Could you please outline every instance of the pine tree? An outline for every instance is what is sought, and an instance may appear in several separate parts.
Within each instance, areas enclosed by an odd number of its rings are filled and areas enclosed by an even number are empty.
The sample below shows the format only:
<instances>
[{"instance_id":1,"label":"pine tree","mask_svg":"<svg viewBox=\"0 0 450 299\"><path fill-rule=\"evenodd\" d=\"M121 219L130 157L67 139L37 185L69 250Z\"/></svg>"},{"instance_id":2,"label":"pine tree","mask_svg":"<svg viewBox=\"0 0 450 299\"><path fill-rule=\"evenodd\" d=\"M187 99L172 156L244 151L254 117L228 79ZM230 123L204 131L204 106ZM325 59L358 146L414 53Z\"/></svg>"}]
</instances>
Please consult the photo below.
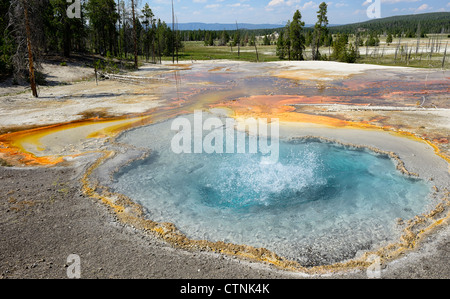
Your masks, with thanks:
<instances>
[{"instance_id":1,"label":"pine tree","mask_svg":"<svg viewBox=\"0 0 450 299\"><path fill-rule=\"evenodd\" d=\"M294 15L293 19L290 25L290 38L292 45L292 56L294 60L302 60L304 59L303 55L303 51L305 48L305 40L304 36L302 32L304 24L305 23L301 21L301 14L299 10L297 10Z\"/></svg>"},{"instance_id":2,"label":"pine tree","mask_svg":"<svg viewBox=\"0 0 450 299\"><path fill-rule=\"evenodd\" d=\"M393 38L391 33L389 33L386 39L386 43L389 45L393 42Z\"/></svg>"},{"instance_id":3,"label":"pine tree","mask_svg":"<svg viewBox=\"0 0 450 299\"><path fill-rule=\"evenodd\" d=\"M319 49L327 32L328 19L327 16L327 4L324 2L322 2L319 7L319 11L317 13L317 22L315 25L312 41L311 45L312 47L312 55L313 60L316 60L320 59L320 54Z\"/></svg>"},{"instance_id":4,"label":"pine tree","mask_svg":"<svg viewBox=\"0 0 450 299\"><path fill-rule=\"evenodd\" d=\"M151 9L148 4L147 2L142 10L142 19L143 19L142 23L145 27L144 38L144 47L146 55L146 59L147 63L149 61L150 51L150 45L152 45L152 57L154 57L154 52L153 54L154 48L153 49L154 33L154 27L153 29L154 18L153 20L154 15Z\"/></svg>"},{"instance_id":5,"label":"pine tree","mask_svg":"<svg viewBox=\"0 0 450 299\"><path fill-rule=\"evenodd\" d=\"M15 45L9 33L9 29L7 29L9 22L9 13L0 14L0 32L2 33L0 36L0 77L3 75L9 75L12 73L13 69L11 62L12 51L13 51ZM10 0L0 1L0 11L7 12L10 5Z\"/></svg>"},{"instance_id":6,"label":"pine tree","mask_svg":"<svg viewBox=\"0 0 450 299\"><path fill-rule=\"evenodd\" d=\"M136 26L137 26L136 20L135 9L135 4L134 0L131 0L132 10L133 28L133 36L134 54L134 68L138 69L138 54L137 35L137 30Z\"/></svg>"},{"instance_id":7,"label":"pine tree","mask_svg":"<svg viewBox=\"0 0 450 299\"><path fill-rule=\"evenodd\" d=\"M219 46L226 46L230 38L229 39L229 34L224 30L221 35L220 37Z\"/></svg>"},{"instance_id":8,"label":"pine tree","mask_svg":"<svg viewBox=\"0 0 450 299\"><path fill-rule=\"evenodd\" d=\"M214 46L214 43L213 34L210 34L209 37L208 42L208 46Z\"/></svg>"},{"instance_id":9,"label":"pine tree","mask_svg":"<svg viewBox=\"0 0 450 299\"><path fill-rule=\"evenodd\" d=\"M83 48L82 41L84 37L85 25L83 22L82 18L69 18L67 15L67 10L70 4L65 0L50 0L48 7L49 12L46 16L49 29L46 33L55 44L58 50L62 49L63 55L66 57L70 57L73 47L72 41L77 37L78 43L77 47L79 50Z\"/></svg>"},{"instance_id":10,"label":"pine tree","mask_svg":"<svg viewBox=\"0 0 450 299\"><path fill-rule=\"evenodd\" d=\"M287 54L289 62L291 59L291 32L290 34L291 28L291 22L289 19L288 21L285 28L284 41L285 56Z\"/></svg>"},{"instance_id":11,"label":"pine tree","mask_svg":"<svg viewBox=\"0 0 450 299\"><path fill-rule=\"evenodd\" d=\"M280 59L284 59L286 55L285 50L285 46L284 31L281 31L279 34L279 36L277 42L276 54Z\"/></svg>"},{"instance_id":12,"label":"pine tree","mask_svg":"<svg viewBox=\"0 0 450 299\"><path fill-rule=\"evenodd\" d=\"M88 0L86 4L86 13L89 20L89 24L91 32L90 38L96 52L106 56L106 51L114 52L114 50L117 38L117 33L116 26L119 16L116 10L116 4L114 0Z\"/></svg>"}]
</instances>

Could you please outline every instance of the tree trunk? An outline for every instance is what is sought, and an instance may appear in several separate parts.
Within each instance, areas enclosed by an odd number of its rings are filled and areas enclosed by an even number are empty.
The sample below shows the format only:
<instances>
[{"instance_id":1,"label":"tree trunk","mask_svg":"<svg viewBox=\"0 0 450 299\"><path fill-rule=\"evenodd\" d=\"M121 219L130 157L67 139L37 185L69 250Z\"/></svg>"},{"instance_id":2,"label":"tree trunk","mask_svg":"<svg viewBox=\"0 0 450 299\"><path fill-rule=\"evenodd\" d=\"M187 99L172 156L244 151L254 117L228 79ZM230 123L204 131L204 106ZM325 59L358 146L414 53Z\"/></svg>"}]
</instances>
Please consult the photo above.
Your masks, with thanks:
<instances>
[{"instance_id":1,"label":"tree trunk","mask_svg":"<svg viewBox=\"0 0 450 299\"><path fill-rule=\"evenodd\" d=\"M63 43L63 48L64 56L66 57L70 57L72 45L71 44L71 38L70 25L66 19L64 22L64 24Z\"/></svg>"},{"instance_id":2,"label":"tree trunk","mask_svg":"<svg viewBox=\"0 0 450 299\"><path fill-rule=\"evenodd\" d=\"M446 46L444 52L442 63L442 69L444 69L445 65L446 54L447 50L448 43L447 41Z\"/></svg>"},{"instance_id":3,"label":"tree trunk","mask_svg":"<svg viewBox=\"0 0 450 299\"><path fill-rule=\"evenodd\" d=\"M30 83L32 91L32 93L34 97L38 97L38 96L35 79L34 67L33 62L33 58L31 42L31 33L28 14L28 9L25 3L26 2L22 0L22 2L24 9L25 22L26 28L27 40L27 44L29 63Z\"/></svg>"},{"instance_id":4,"label":"tree trunk","mask_svg":"<svg viewBox=\"0 0 450 299\"><path fill-rule=\"evenodd\" d=\"M152 63L156 64L155 51L155 37L153 34L152 39ZM157 33L152 33L155 34Z\"/></svg>"},{"instance_id":5,"label":"tree trunk","mask_svg":"<svg viewBox=\"0 0 450 299\"><path fill-rule=\"evenodd\" d=\"M174 22L175 24L174 17L174 9L173 0L172 1L172 33L173 37L172 44L172 57L173 65L175 62L175 31Z\"/></svg>"},{"instance_id":6,"label":"tree trunk","mask_svg":"<svg viewBox=\"0 0 450 299\"><path fill-rule=\"evenodd\" d=\"M236 22L237 33L236 33L238 37L238 57L240 57L240 34L237 21Z\"/></svg>"},{"instance_id":7,"label":"tree trunk","mask_svg":"<svg viewBox=\"0 0 450 299\"><path fill-rule=\"evenodd\" d=\"M255 37L254 47L255 45L256 57L258 63L259 61L259 57L256 43L256 39Z\"/></svg>"},{"instance_id":8,"label":"tree trunk","mask_svg":"<svg viewBox=\"0 0 450 299\"><path fill-rule=\"evenodd\" d=\"M117 12L119 17L118 20L118 37L117 37L118 53L119 57L122 57L122 50L121 33L121 18L120 5L120 1L118 0L117 3Z\"/></svg>"},{"instance_id":9,"label":"tree trunk","mask_svg":"<svg viewBox=\"0 0 450 299\"><path fill-rule=\"evenodd\" d=\"M131 0L132 6L132 11L133 25L133 29L134 47L134 63L136 70L138 67L138 60L137 41L137 37L136 26L135 11L134 0Z\"/></svg>"}]
</instances>

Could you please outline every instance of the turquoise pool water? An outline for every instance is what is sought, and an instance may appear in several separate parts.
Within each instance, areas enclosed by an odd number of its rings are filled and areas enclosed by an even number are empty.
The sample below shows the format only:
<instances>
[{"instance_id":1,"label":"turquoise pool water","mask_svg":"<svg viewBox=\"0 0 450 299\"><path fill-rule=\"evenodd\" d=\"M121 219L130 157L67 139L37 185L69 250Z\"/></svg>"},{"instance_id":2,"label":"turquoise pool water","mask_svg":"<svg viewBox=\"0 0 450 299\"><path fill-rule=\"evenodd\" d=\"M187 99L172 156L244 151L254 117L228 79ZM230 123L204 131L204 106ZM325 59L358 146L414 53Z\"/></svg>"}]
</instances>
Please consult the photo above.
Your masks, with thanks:
<instances>
[{"instance_id":1,"label":"turquoise pool water","mask_svg":"<svg viewBox=\"0 0 450 299\"><path fill-rule=\"evenodd\" d=\"M127 195L145 208L149 219L160 222L172 222L191 239L204 239L212 241L221 241L267 248L282 256L298 261L305 266L324 265L355 257L359 251L373 249L398 239L400 231L396 224L397 218L409 219L425 210L431 186L423 181L405 176L398 172L395 164L389 157L366 150L312 140L280 141L279 160L274 164L261 163L261 154L174 154L170 146L170 135L167 124L159 124L136 129L124 134L118 141L153 150L147 159L134 162L116 173L111 188L115 191Z\"/></svg>"}]
</instances>

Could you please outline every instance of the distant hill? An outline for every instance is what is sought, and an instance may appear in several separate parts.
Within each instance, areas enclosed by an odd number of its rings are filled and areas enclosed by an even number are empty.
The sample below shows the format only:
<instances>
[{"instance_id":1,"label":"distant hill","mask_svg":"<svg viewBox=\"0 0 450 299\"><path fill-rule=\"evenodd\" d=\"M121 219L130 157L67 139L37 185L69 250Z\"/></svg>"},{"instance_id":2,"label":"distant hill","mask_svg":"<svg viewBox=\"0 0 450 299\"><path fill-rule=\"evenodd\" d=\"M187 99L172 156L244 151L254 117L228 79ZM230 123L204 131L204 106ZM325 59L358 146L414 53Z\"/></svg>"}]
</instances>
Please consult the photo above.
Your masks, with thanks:
<instances>
[{"instance_id":1,"label":"distant hill","mask_svg":"<svg viewBox=\"0 0 450 299\"><path fill-rule=\"evenodd\" d=\"M176 24L178 30L183 31L203 30L212 31L217 31L228 30L226 31L236 30L236 23L232 24L212 23L202 23L194 22L192 23L180 23ZM239 30L240 29L254 30L261 29L270 29L279 28L285 26L282 24L256 24L242 23L238 23ZM168 26L172 27L172 22Z\"/></svg>"},{"instance_id":2,"label":"distant hill","mask_svg":"<svg viewBox=\"0 0 450 299\"><path fill-rule=\"evenodd\" d=\"M354 33L359 29L371 31L375 31L380 34L384 33L401 34L405 34L415 36L420 23L420 28L421 34L434 33L450 33L450 12L438 12L436 13L428 13L420 14L395 16L377 19L373 19L368 21L343 25L333 24L328 25L330 32L335 33ZM221 31L223 30L232 31L236 30L236 23L232 24L222 23L210 23L193 22L189 23L180 23L176 24L178 30L185 31L194 31L198 30L215 31ZM284 28L285 23L275 24L262 24L238 23L237 25L240 30L254 30L277 29ZM306 23L305 28L311 30L314 25ZM171 28L173 23L166 24Z\"/></svg>"},{"instance_id":3,"label":"distant hill","mask_svg":"<svg viewBox=\"0 0 450 299\"><path fill-rule=\"evenodd\" d=\"M193 22L191 23L180 23L175 25L178 26L178 30L183 31L193 31L197 30L216 31L220 31L224 30L228 31L232 31L236 30L236 24L216 23L205 23ZM242 23L238 23L239 29L246 30L256 30L271 29L275 29L284 28L285 22L281 24L258 24ZM306 24L305 27L313 27L315 24ZM327 26L331 27L336 26L341 26L337 24L330 24ZM167 25L172 29L172 23L168 23Z\"/></svg>"},{"instance_id":4,"label":"distant hill","mask_svg":"<svg viewBox=\"0 0 450 299\"><path fill-rule=\"evenodd\" d=\"M375 31L381 34L382 33L386 32L394 34L399 34L403 33L409 35L415 36L419 28L422 34L433 33L450 33L450 12L438 12L436 13L429 13L409 15L395 16L377 19L373 19L369 21L337 26L330 26L330 31L334 33L336 32L347 33L354 33L359 29L365 29L371 31Z\"/></svg>"}]
</instances>

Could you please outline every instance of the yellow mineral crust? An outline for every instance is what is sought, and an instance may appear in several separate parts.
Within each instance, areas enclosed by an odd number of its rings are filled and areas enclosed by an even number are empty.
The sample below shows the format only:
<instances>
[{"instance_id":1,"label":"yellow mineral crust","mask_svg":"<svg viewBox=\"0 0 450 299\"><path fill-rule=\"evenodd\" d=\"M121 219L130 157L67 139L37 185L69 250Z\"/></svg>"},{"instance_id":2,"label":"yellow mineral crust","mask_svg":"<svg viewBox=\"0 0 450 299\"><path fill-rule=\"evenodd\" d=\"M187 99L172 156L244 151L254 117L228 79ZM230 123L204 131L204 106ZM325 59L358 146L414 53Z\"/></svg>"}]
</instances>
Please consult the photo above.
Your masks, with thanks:
<instances>
[{"instance_id":1,"label":"yellow mineral crust","mask_svg":"<svg viewBox=\"0 0 450 299\"><path fill-rule=\"evenodd\" d=\"M64 157L58 152L52 149L62 145L72 144L75 146L82 141L92 138L104 138L111 137L131 127L145 124L149 122L149 116L144 117L121 118L109 120L95 119L60 124L5 134L0 136L0 157L13 165L17 164L34 165L54 165L64 161ZM83 153L82 149L80 153L67 155L73 157Z\"/></svg>"}]
</instances>

